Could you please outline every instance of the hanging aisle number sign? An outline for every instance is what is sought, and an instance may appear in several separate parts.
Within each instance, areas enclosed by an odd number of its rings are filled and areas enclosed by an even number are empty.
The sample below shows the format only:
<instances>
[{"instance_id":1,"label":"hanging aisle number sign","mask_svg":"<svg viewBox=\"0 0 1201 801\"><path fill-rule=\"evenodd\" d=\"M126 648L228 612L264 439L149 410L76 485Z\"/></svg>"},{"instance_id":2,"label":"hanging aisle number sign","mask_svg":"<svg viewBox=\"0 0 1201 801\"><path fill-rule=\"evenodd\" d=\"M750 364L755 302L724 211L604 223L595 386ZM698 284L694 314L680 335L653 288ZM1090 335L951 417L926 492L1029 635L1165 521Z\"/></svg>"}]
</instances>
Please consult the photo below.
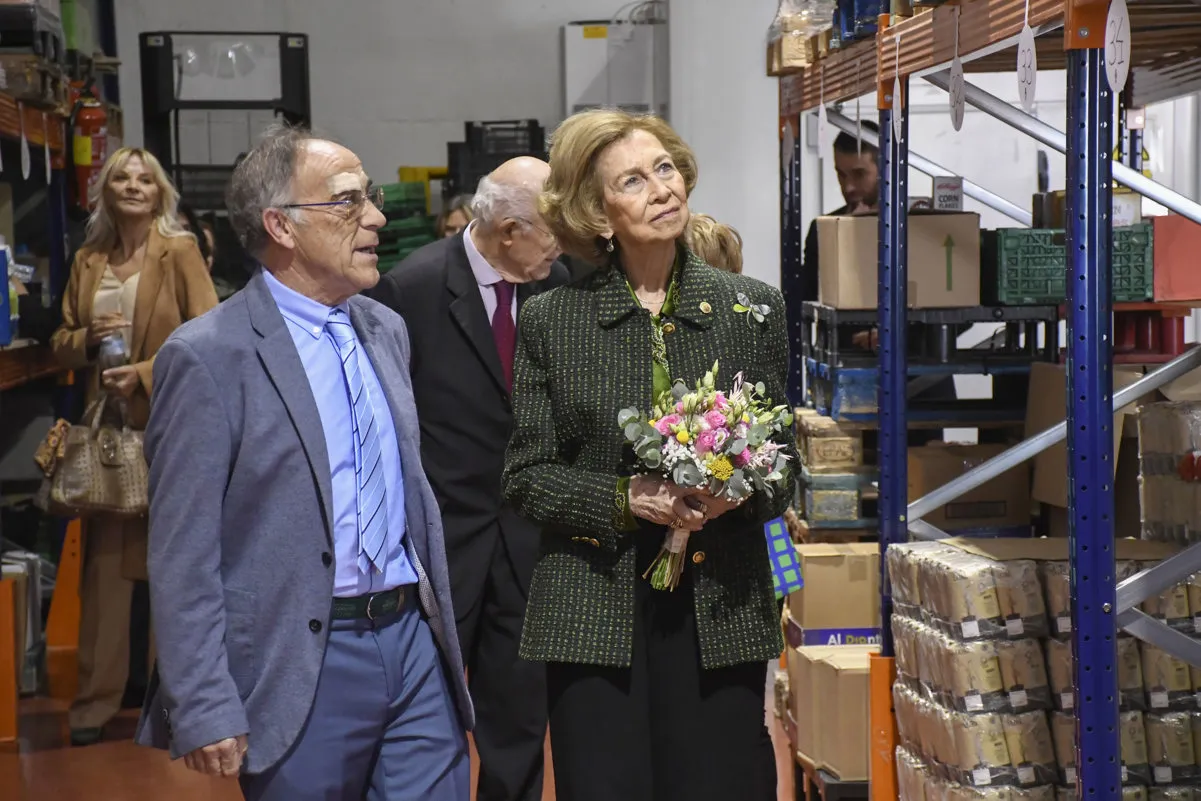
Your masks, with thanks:
<instances>
[{"instance_id":1,"label":"hanging aisle number sign","mask_svg":"<svg viewBox=\"0 0 1201 801\"><path fill-rule=\"evenodd\" d=\"M1018 39L1017 69L1019 97L1021 106L1027 113L1032 113L1034 109L1037 74L1037 59L1034 33L1027 21L1023 28Z\"/></svg>"},{"instance_id":2,"label":"hanging aisle number sign","mask_svg":"<svg viewBox=\"0 0 1201 801\"><path fill-rule=\"evenodd\" d=\"M950 74L948 88L948 95L952 125L956 132L960 131L963 124L965 109L965 86L963 66L959 54L958 46L959 42L959 7L955 7L955 17L956 21L954 57L950 69Z\"/></svg>"},{"instance_id":3,"label":"hanging aisle number sign","mask_svg":"<svg viewBox=\"0 0 1201 801\"><path fill-rule=\"evenodd\" d=\"M1126 0L1111 0L1107 18L1104 50L1106 73L1112 93L1120 93L1125 88L1130 68L1130 21Z\"/></svg>"}]
</instances>

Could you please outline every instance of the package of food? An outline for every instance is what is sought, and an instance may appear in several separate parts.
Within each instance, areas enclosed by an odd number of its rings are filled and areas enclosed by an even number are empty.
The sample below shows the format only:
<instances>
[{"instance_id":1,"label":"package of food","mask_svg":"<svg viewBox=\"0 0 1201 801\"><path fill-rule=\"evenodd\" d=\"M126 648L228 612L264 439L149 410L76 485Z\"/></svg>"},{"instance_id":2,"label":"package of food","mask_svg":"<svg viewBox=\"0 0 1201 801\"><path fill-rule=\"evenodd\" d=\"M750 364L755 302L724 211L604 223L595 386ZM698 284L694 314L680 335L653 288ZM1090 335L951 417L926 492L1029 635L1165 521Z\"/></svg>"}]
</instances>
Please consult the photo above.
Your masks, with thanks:
<instances>
[{"instance_id":1,"label":"package of food","mask_svg":"<svg viewBox=\"0 0 1201 801\"><path fill-rule=\"evenodd\" d=\"M1195 759L1191 715L1187 713L1145 714L1148 757L1155 785L1164 785L1191 781L1198 773Z\"/></svg>"},{"instance_id":2,"label":"package of food","mask_svg":"<svg viewBox=\"0 0 1201 801\"><path fill-rule=\"evenodd\" d=\"M1152 779L1144 717L1143 713L1138 711L1129 711L1121 714L1119 719L1123 783L1150 784Z\"/></svg>"},{"instance_id":3,"label":"package of food","mask_svg":"<svg viewBox=\"0 0 1201 801\"><path fill-rule=\"evenodd\" d=\"M953 718L957 762L954 766L958 771L958 780L963 784L978 788L1017 783L1017 772L1010 759L1003 716L992 714L956 714Z\"/></svg>"},{"instance_id":4,"label":"package of food","mask_svg":"<svg viewBox=\"0 0 1201 801\"><path fill-rule=\"evenodd\" d=\"M1147 707L1151 712L1172 711L1182 711L1194 709L1196 705L1191 672L1188 664L1176 657L1148 643L1141 644L1144 689L1146 693Z\"/></svg>"},{"instance_id":5,"label":"package of food","mask_svg":"<svg viewBox=\"0 0 1201 801\"><path fill-rule=\"evenodd\" d=\"M1122 787L1122 801L1149 801L1148 788L1142 785L1127 785Z\"/></svg>"},{"instance_id":6,"label":"package of food","mask_svg":"<svg viewBox=\"0 0 1201 801\"><path fill-rule=\"evenodd\" d=\"M1149 789L1148 793L1149 801L1196 801L1197 788L1182 786L1157 786Z\"/></svg>"},{"instance_id":7,"label":"package of food","mask_svg":"<svg viewBox=\"0 0 1201 801\"><path fill-rule=\"evenodd\" d=\"M1070 641L1055 639L1043 640L1046 651L1046 663L1052 698L1055 708L1071 712L1075 707L1072 650Z\"/></svg>"},{"instance_id":8,"label":"package of food","mask_svg":"<svg viewBox=\"0 0 1201 801\"><path fill-rule=\"evenodd\" d=\"M1192 617L1193 623L1192 634L1201 635L1201 574L1194 574L1186 583L1186 589L1189 599L1190 612Z\"/></svg>"},{"instance_id":9,"label":"package of food","mask_svg":"<svg viewBox=\"0 0 1201 801\"><path fill-rule=\"evenodd\" d=\"M1190 609L1189 588L1187 584L1181 584L1169 589L1161 595L1146 599L1141 606L1146 614L1163 622L1171 628L1187 633L1194 633L1193 617ZM1157 564L1153 562L1143 562L1139 567L1145 570Z\"/></svg>"},{"instance_id":10,"label":"package of food","mask_svg":"<svg viewBox=\"0 0 1201 801\"><path fill-rule=\"evenodd\" d=\"M914 619L922 619L921 611L924 604L921 591L921 575L924 559L931 554L952 551L951 547L935 541L919 541L890 545L887 550L887 562L895 612Z\"/></svg>"},{"instance_id":11,"label":"package of food","mask_svg":"<svg viewBox=\"0 0 1201 801\"><path fill-rule=\"evenodd\" d=\"M932 701L950 706L950 680L947 675L947 665L944 655L944 643L950 641L942 633L923 623L915 623L916 635L916 653L919 683L923 696Z\"/></svg>"},{"instance_id":12,"label":"package of food","mask_svg":"<svg viewBox=\"0 0 1201 801\"><path fill-rule=\"evenodd\" d=\"M1051 636L1061 638L1071 637L1072 629L1070 580L1070 566L1068 562L1048 561L1040 565L1046 597L1046 604Z\"/></svg>"},{"instance_id":13,"label":"package of food","mask_svg":"<svg viewBox=\"0 0 1201 801\"><path fill-rule=\"evenodd\" d=\"M1125 710L1146 710L1146 703L1142 665L1142 657L1139 643L1135 638L1119 636L1117 643L1120 707Z\"/></svg>"},{"instance_id":14,"label":"package of food","mask_svg":"<svg viewBox=\"0 0 1201 801\"><path fill-rule=\"evenodd\" d=\"M1076 767L1075 736L1075 720L1072 715L1062 712L1053 712L1049 717L1058 771L1058 783L1064 785L1075 785L1077 776Z\"/></svg>"},{"instance_id":15,"label":"package of food","mask_svg":"<svg viewBox=\"0 0 1201 801\"><path fill-rule=\"evenodd\" d=\"M1008 714L1003 716L1004 733L1011 764L1016 772L1019 786L1050 785L1055 783L1058 772L1055 748L1046 714L1039 711L1020 714Z\"/></svg>"},{"instance_id":16,"label":"package of food","mask_svg":"<svg viewBox=\"0 0 1201 801\"><path fill-rule=\"evenodd\" d=\"M917 630L915 621L895 614L891 618L890 622L893 638L893 644L898 680L915 684L919 675L919 666L917 652Z\"/></svg>"},{"instance_id":17,"label":"package of food","mask_svg":"<svg viewBox=\"0 0 1201 801\"><path fill-rule=\"evenodd\" d=\"M1012 638L1040 638L1048 636L1049 631L1046 606L1037 563L1031 560L1012 560L997 563L994 569L998 600L1007 635Z\"/></svg>"},{"instance_id":18,"label":"package of food","mask_svg":"<svg viewBox=\"0 0 1201 801\"><path fill-rule=\"evenodd\" d=\"M1003 711L1009 709L1009 699L1005 693L997 651L997 643L992 641L957 641L943 637L939 651L942 657L944 685L951 707L956 710L970 713Z\"/></svg>"},{"instance_id":19,"label":"package of food","mask_svg":"<svg viewBox=\"0 0 1201 801\"><path fill-rule=\"evenodd\" d=\"M962 640L989 639L1003 635L1005 628L999 603L994 570L998 562L962 551L932 553L927 561L933 563L930 572L931 581L922 588L923 598L927 598L927 590L932 588L933 613L940 629L953 638Z\"/></svg>"},{"instance_id":20,"label":"package of food","mask_svg":"<svg viewBox=\"0 0 1201 801\"><path fill-rule=\"evenodd\" d=\"M1011 710L1018 713L1026 711L1052 708L1052 693L1041 643L1033 638L997 642L997 652L1003 687Z\"/></svg>"},{"instance_id":21,"label":"package of food","mask_svg":"<svg viewBox=\"0 0 1201 801\"><path fill-rule=\"evenodd\" d=\"M923 761L904 746L897 746L895 753L895 762L897 774L899 801L927 801L925 793L926 778Z\"/></svg>"},{"instance_id":22,"label":"package of food","mask_svg":"<svg viewBox=\"0 0 1201 801\"><path fill-rule=\"evenodd\" d=\"M1047 785L1027 787L1010 787L1006 786L965 788L962 801L1055 801L1055 788Z\"/></svg>"}]
</instances>

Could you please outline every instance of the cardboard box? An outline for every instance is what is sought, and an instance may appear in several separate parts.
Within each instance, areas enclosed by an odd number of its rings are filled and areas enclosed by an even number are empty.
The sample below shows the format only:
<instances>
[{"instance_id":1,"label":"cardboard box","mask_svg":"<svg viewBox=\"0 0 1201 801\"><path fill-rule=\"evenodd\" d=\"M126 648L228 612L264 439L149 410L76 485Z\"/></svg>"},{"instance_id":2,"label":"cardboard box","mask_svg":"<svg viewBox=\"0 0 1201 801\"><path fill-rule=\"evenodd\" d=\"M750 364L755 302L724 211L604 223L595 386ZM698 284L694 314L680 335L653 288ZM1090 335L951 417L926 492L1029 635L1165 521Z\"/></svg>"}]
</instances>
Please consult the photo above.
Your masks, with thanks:
<instances>
[{"instance_id":1,"label":"cardboard box","mask_svg":"<svg viewBox=\"0 0 1201 801\"><path fill-rule=\"evenodd\" d=\"M937 177L933 179L933 206L935 210L942 211L962 212L964 199L963 178L959 176Z\"/></svg>"},{"instance_id":2,"label":"cardboard box","mask_svg":"<svg viewBox=\"0 0 1201 801\"><path fill-rule=\"evenodd\" d=\"M979 215L972 213L931 213L911 213L908 218L908 301L911 308L929 308L975 306L980 305L980 242ZM819 297L823 304L842 309L876 309L878 301L878 217L873 216L818 217L819 271Z\"/></svg>"},{"instance_id":3,"label":"cardboard box","mask_svg":"<svg viewBox=\"0 0 1201 801\"><path fill-rule=\"evenodd\" d=\"M1201 249L1201 226L1186 217L1171 214L1152 218L1153 232L1153 268L1154 272L1153 299L1158 302L1171 301L1191 301L1201 299L1201 270L1197 269L1196 258Z\"/></svg>"},{"instance_id":4,"label":"cardboard box","mask_svg":"<svg viewBox=\"0 0 1201 801\"><path fill-rule=\"evenodd\" d=\"M795 750L807 760L820 767L833 763L850 772L855 772L855 761L846 759L846 753L855 754L855 746L844 747L832 737L843 716L843 703L849 704L850 724L846 728L846 740L853 743L857 735L856 705L853 698L842 701L835 695L843 685L854 682L858 666L862 665L865 677L870 655L879 652L879 645L864 646L811 646L788 649L786 656L790 697L789 711L796 725ZM868 690L865 678L862 689L863 703L867 703ZM862 730L865 757L867 725L865 720Z\"/></svg>"},{"instance_id":5,"label":"cardboard box","mask_svg":"<svg viewBox=\"0 0 1201 801\"><path fill-rule=\"evenodd\" d=\"M788 638L803 645L864 645L880 643L880 573L879 546L874 543L810 543L795 546L805 587L788 597L788 606L793 628L799 629L799 637Z\"/></svg>"},{"instance_id":6,"label":"cardboard box","mask_svg":"<svg viewBox=\"0 0 1201 801\"><path fill-rule=\"evenodd\" d=\"M869 709L870 705L869 666L870 656L876 649L842 649L821 659L815 664L817 701L816 717L820 726L821 743L815 760L818 766L844 781L861 781L869 779ZM800 728L798 721L798 740Z\"/></svg>"},{"instance_id":7,"label":"cardboard box","mask_svg":"<svg viewBox=\"0 0 1201 801\"><path fill-rule=\"evenodd\" d=\"M998 529L1030 526L1032 508L1029 465L1024 463L923 517L927 522L945 531L973 529ZM914 501L1006 450L1006 446L997 444L960 444L934 443L923 447L911 447L908 451L908 500Z\"/></svg>"}]
</instances>

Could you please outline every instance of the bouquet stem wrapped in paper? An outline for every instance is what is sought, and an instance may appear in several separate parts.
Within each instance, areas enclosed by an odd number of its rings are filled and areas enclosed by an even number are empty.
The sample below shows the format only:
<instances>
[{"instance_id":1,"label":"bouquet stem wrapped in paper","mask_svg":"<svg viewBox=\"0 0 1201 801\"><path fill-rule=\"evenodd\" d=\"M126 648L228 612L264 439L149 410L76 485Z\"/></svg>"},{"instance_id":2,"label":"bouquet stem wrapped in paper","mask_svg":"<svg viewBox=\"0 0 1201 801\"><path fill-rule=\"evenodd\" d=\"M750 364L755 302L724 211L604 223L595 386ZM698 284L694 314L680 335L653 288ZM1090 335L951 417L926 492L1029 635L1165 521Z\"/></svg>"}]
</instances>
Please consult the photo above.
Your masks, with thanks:
<instances>
[{"instance_id":1,"label":"bouquet stem wrapped in paper","mask_svg":"<svg viewBox=\"0 0 1201 801\"><path fill-rule=\"evenodd\" d=\"M748 384L739 372L728 392L718 391L715 384L719 366L716 362L692 390L679 380L658 399L649 416L634 407L621 410L617 420L632 447L642 471L738 505L757 492L770 496L787 483L788 457L779 442L792 426L792 416L786 405L772 406L762 384ZM658 556L644 575L657 590L674 590L680 581L690 532L670 528Z\"/></svg>"}]
</instances>

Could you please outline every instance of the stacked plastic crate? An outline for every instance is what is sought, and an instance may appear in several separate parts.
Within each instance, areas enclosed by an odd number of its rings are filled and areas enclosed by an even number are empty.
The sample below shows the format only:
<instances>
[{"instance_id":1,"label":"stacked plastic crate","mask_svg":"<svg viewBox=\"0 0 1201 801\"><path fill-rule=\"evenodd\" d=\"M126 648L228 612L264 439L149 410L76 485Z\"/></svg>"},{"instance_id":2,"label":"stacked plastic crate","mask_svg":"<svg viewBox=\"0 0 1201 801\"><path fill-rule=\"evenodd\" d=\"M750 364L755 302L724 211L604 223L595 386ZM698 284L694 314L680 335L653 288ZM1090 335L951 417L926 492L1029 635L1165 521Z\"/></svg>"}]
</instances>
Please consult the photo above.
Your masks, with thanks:
<instances>
[{"instance_id":1,"label":"stacked plastic crate","mask_svg":"<svg viewBox=\"0 0 1201 801\"><path fill-rule=\"evenodd\" d=\"M379 231L380 243L377 249L379 271L387 272L416 249L435 240L433 218L428 214L426 205L425 184L421 182L392 183L383 187L384 201L383 212L387 218L387 224Z\"/></svg>"}]
</instances>

